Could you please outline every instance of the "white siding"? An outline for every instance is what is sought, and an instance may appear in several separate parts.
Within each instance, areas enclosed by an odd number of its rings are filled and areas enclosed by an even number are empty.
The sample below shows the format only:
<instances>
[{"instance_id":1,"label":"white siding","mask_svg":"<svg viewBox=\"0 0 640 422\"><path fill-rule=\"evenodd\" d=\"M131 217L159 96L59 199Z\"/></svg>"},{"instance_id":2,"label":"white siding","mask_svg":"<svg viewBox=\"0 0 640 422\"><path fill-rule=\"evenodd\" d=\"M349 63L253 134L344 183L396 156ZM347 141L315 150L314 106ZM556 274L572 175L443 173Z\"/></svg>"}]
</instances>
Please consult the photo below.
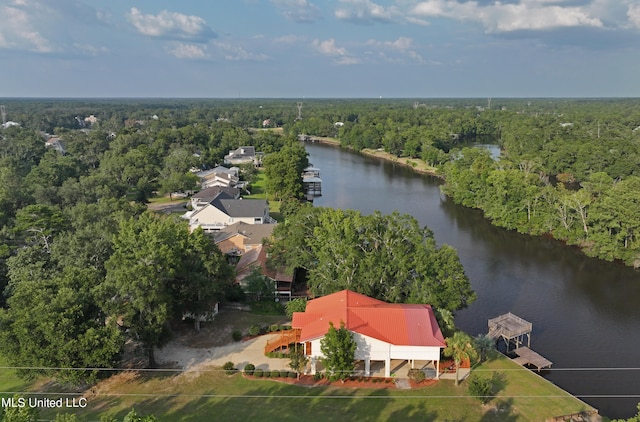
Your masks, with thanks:
<instances>
[{"instance_id":1,"label":"white siding","mask_svg":"<svg viewBox=\"0 0 640 422\"><path fill-rule=\"evenodd\" d=\"M355 354L355 360L364 360L368 358L375 361L383 361L388 358L392 359L407 360L439 360L440 352L440 347L418 346L396 346L374 338L357 333L353 333L357 348ZM312 340L312 352L311 356L318 357L323 356L320 350L320 339Z\"/></svg>"}]
</instances>

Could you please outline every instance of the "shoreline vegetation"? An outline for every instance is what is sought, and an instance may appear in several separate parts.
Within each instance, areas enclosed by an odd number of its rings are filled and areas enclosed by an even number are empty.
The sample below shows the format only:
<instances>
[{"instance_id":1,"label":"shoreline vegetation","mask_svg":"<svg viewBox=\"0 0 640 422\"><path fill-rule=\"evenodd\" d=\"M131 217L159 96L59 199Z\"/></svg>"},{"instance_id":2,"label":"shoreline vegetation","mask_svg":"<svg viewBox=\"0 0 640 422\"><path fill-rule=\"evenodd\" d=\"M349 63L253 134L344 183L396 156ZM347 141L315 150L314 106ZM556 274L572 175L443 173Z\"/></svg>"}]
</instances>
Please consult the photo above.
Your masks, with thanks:
<instances>
[{"instance_id":1,"label":"shoreline vegetation","mask_svg":"<svg viewBox=\"0 0 640 422\"><path fill-rule=\"evenodd\" d=\"M376 158L404 166L410 168L416 172L422 174L437 177L443 179L442 175L438 173L437 168L429 165L417 158L401 157L391 154L381 149L375 149L365 148L356 152L358 152L364 155ZM341 144L339 139L332 137L321 137L313 136L311 141L305 141L307 142L324 144L344 148ZM350 146L345 148L353 150Z\"/></svg>"}]
</instances>

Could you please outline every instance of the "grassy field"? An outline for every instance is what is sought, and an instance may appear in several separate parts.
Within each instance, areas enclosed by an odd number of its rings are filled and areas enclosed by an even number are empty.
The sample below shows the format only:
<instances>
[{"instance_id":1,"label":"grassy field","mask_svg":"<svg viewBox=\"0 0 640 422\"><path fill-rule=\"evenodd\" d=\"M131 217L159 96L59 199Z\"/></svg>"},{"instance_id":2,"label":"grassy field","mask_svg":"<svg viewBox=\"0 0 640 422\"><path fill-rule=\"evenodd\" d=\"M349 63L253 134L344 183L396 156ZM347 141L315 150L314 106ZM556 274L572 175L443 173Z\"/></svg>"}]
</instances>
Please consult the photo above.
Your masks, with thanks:
<instances>
[{"instance_id":1,"label":"grassy field","mask_svg":"<svg viewBox=\"0 0 640 422\"><path fill-rule=\"evenodd\" d=\"M237 420L274 421L299 421L303 414L305 422L341 420L370 421L405 420L428 421L543 421L549 417L574 413L591 408L543 379L503 357L499 356L477 368L476 374L489 377L498 374L497 395L488 405L482 406L479 401L468 396L466 382L456 387L452 381L443 380L432 386L412 390L350 389L335 387L301 387L270 380L245 379L240 374L230 375L212 368L177 375L169 373L125 373L114 376L91 389L86 395L88 407L74 412L83 420L97 420L103 415L123 417L133 406L139 414L154 414L164 421ZM57 411L47 411L42 416L53 417Z\"/></svg>"}]
</instances>

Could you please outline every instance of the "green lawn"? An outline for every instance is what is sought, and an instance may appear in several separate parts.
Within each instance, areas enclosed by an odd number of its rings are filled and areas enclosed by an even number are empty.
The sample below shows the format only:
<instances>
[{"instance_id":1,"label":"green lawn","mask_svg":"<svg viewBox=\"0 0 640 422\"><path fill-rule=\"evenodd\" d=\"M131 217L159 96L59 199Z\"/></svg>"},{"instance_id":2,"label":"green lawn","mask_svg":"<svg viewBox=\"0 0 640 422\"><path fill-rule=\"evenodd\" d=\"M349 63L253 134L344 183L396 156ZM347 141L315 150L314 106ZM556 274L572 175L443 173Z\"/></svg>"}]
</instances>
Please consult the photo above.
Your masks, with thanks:
<instances>
[{"instance_id":1,"label":"green lawn","mask_svg":"<svg viewBox=\"0 0 640 422\"><path fill-rule=\"evenodd\" d=\"M501 356L479 367L476 373L489 377L496 372L504 374L497 396L486 407L467 395L467 385L463 382L457 388L452 381L443 380L432 386L411 390L344 389L332 387L298 387L271 380L248 380L237 374L229 376L220 371L207 371L179 375L167 374L121 374L94 388L95 395L88 398L88 408L76 412L81 419L96 420L103 414L122 416L133 406L141 414L151 413L167 421L233 420L299 421L302 416L306 422L335 420L374 421L401 420L430 421L542 421L549 417L577 412L591 408L534 374Z\"/></svg>"},{"instance_id":2,"label":"green lawn","mask_svg":"<svg viewBox=\"0 0 640 422\"><path fill-rule=\"evenodd\" d=\"M19 378L13 369L5 369L8 365L4 357L0 357L0 397L9 397L13 396L13 393L20 392L29 391L32 385L32 383Z\"/></svg>"},{"instance_id":3,"label":"green lawn","mask_svg":"<svg viewBox=\"0 0 640 422\"><path fill-rule=\"evenodd\" d=\"M267 194L265 190L266 182L266 175L264 170L260 170L256 175L256 179L252 182L250 187L251 195L242 195L246 199L268 199ZM282 221L280 213L280 201L270 200L269 203L269 212L270 216L278 221Z\"/></svg>"}]
</instances>

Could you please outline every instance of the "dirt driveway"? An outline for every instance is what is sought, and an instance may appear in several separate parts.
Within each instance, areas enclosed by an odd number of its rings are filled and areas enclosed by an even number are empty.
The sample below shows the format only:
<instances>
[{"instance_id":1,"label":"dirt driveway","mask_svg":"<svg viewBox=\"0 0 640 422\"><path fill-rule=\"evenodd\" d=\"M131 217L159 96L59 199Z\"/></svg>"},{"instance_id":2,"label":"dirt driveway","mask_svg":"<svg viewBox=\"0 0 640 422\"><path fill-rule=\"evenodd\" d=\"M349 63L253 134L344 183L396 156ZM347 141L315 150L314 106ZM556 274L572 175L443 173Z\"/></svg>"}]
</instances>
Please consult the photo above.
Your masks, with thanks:
<instances>
[{"instance_id":1,"label":"dirt driveway","mask_svg":"<svg viewBox=\"0 0 640 422\"><path fill-rule=\"evenodd\" d=\"M228 361L233 362L241 370L247 362L254 364L256 368L281 370L288 369L289 360L267 358L264 354L264 346L268 340L275 338L279 334L269 334L246 341L234 342L232 338L232 331L238 330L245 334L252 325L267 326L273 324L284 324L288 322L285 316L258 315L243 311L223 308L212 323L203 324L200 332L195 331L192 325L186 323L178 328L175 338L161 349L156 350L155 357L158 362L169 367L176 367L189 370L197 370L205 366L221 366Z\"/></svg>"}]
</instances>

